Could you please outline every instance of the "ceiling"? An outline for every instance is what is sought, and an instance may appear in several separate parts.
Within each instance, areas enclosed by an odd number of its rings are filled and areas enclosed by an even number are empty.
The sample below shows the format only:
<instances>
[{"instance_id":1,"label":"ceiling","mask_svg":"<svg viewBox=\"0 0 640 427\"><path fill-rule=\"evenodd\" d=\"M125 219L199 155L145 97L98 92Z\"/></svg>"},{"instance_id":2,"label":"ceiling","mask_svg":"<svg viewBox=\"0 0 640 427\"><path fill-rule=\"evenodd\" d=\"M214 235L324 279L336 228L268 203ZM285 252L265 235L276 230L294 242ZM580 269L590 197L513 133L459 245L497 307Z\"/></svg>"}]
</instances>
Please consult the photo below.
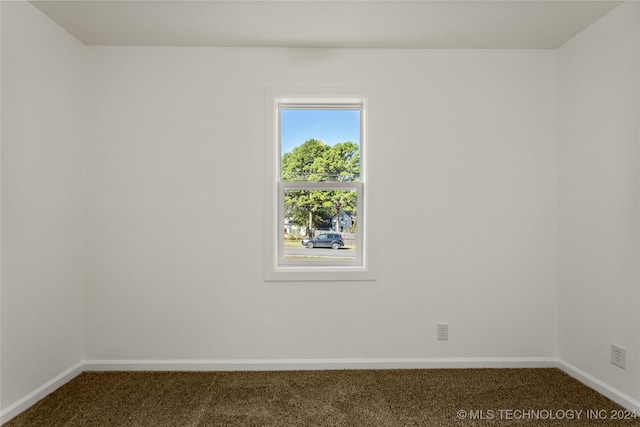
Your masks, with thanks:
<instances>
[{"instance_id":1,"label":"ceiling","mask_svg":"<svg viewBox=\"0 0 640 427\"><path fill-rule=\"evenodd\" d=\"M456 0L436 1L386 1L372 0L342 1L329 0L249 1L242 0L180 1L95 0L30 2L86 45L198 46L244 47L396 48L432 48L555 49L620 4L620 1L544 0L460 1Z\"/></svg>"}]
</instances>

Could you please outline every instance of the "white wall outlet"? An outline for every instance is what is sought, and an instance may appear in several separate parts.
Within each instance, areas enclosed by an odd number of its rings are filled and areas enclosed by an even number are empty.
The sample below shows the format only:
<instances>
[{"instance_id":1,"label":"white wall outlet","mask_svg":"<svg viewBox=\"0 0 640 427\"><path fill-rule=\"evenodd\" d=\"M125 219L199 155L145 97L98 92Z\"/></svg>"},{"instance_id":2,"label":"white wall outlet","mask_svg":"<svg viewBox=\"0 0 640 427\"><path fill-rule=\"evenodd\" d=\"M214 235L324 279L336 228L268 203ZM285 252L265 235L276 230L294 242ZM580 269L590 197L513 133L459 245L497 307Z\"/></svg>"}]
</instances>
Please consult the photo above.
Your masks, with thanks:
<instances>
[{"instance_id":1,"label":"white wall outlet","mask_svg":"<svg viewBox=\"0 0 640 427\"><path fill-rule=\"evenodd\" d=\"M446 323L438 323L437 326L437 339L440 340L448 340L448 326L450 326Z\"/></svg>"},{"instance_id":2,"label":"white wall outlet","mask_svg":"<svg viewBox=\"0 0 640 427\"><path fill-rule=\"evenodd\" d=\"M623 369L627 368L626 367L626 349L622 347L612 344L611 349L611 363Z\"/></svg>"}]
</instances>

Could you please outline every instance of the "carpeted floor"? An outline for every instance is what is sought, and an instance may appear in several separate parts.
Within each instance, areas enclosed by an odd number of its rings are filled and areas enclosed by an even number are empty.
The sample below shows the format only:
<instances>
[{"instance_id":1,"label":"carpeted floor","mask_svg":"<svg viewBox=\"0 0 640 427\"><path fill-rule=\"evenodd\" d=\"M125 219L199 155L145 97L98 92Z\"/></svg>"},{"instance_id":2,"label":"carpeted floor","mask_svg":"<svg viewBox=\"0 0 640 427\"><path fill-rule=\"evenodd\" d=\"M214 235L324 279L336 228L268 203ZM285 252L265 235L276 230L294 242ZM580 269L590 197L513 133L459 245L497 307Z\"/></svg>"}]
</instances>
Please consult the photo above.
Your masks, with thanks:
<instances>
[{"instance_id":1,"label":"carpeted floor","mask_svg":"<svg viewBox=\"0 0 640 427\"><path fill-rule=\"evenodd\" d=\"M640 425L640 419L619 420L614 418L635 418L632 414L596 392L556 369L439 369L434 370L366 370L247 372L89 372L82 374L3 426L7 427L30 426L154 426L434 426L615 426Z\"/></svg>"}]
</instances>

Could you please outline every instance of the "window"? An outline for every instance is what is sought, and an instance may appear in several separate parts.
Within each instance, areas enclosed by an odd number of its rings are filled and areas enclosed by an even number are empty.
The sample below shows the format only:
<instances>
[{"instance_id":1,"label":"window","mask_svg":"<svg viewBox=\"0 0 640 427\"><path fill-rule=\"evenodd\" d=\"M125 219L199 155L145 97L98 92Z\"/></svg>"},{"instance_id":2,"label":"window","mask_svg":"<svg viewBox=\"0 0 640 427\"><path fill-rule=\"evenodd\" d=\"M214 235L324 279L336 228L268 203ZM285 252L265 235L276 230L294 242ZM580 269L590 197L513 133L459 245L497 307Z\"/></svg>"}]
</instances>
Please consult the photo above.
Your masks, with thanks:
<instances>
[{"instance_id":1,"label":"window","mask_svg":"<svg viewBox=\"0 0 640 427\"><path fill-rule=\"evenodd\" d=\"M327 96L320 93L304 96L289 93L282 95L274 90L267 92L267 184L266 280L371 280L370 250L367 246L369 222L367 168L368 143L367 138L369 97L361 95Z\"/></svg>"}]
</instances>

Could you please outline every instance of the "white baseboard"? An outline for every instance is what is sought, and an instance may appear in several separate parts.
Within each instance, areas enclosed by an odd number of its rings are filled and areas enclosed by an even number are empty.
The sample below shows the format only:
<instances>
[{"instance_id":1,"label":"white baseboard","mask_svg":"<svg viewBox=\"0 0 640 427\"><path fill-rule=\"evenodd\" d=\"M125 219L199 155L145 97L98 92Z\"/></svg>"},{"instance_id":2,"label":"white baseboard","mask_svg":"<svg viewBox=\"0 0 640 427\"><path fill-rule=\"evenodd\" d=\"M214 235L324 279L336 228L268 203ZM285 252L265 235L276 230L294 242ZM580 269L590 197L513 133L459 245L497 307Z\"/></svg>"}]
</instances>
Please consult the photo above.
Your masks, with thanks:
<instances>
[{"instance_id":1,"label":"white baseboard","mask_svg":"<svg viewBox=\"0 0 640 427\"><path fill-rule=\"evenodd\" d=\"M260 359L196 360L86 360L75 365L0 412L0 424L10 420L81 373L87 371L266 371L285 370L398 369L414 369L515 368L557 368L629 410L640 412L640 401L636 400L576 367L557 358L380 358L376 359Z\"/></svg>"},{"instance_id":2,"label":"white baseboard","mask_svg":"<svg viewBox=\"0 0 640 427\"><path fill-rule=\"evenodd\" d=\"M71 380L80 374L85 370L83 362L79 362L59 375L52 379L17 401L0 411L0 424L5 423L33 405L43 398Z\"/></svg>"},{"instance_id":3,"label":"white baseboard","mask_svg":"<svg viewBox=\"0 0 640 427\"><path fill-rule=\"evenodd\" d=\"M562 360L558 359L557 368L589 387L620 405L630 411L635 411L636 414L640 416L640 401L636 400L584 371Z\"/></svg>"},{"instance_id":4,"label":"white baseboard","mask_svg":"<svg viewBox=\"0 0 640 427\"><path fill-rule=\"evenodd\" d=\"M264 371L287 370L330 370L353 369L412 369L467 368L545 368L557 366L557 360L553 358L402 358L380 358L376 359L266 359L212 360L89 360L84 362L84 371Z\"/></svg>"}]
</instances>

